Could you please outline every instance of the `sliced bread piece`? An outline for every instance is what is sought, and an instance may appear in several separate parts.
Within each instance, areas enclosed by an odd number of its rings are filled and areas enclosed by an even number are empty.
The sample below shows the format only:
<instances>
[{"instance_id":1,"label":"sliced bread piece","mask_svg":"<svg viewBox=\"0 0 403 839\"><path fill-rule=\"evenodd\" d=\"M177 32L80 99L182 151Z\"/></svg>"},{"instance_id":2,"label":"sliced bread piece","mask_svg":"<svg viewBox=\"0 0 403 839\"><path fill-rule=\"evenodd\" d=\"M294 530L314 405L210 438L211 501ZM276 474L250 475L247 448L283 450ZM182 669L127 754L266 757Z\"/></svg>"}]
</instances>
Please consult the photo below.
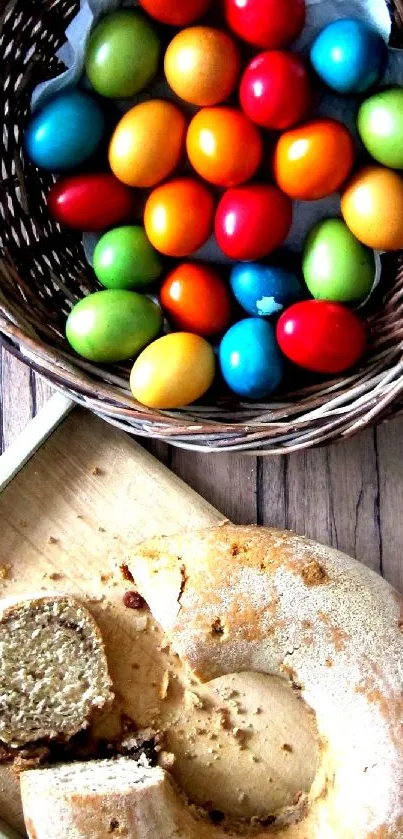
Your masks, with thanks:
<instances>
[{"instance_id":1,"label":"sliced bread piece","mask_svg":"<svg viewBox=\"0 0 403 839\"><path fill-rule=\"evenodd\" d=\"M159 767L152 768L141 762L137 763L128 757L115 759L59 765L47 768L25 771L21 776L21 789L25 822L29 839L105 839L109 836L130 839L153 839L162 837L168 839L188 834L180 831L177 819L181 814L182 805L168 775Z\"/></svg>"},{"instance_id":2,"label":"sliced bread piece","mask_svg":"<svg viewBox=\"0 0 403 839\"><path fill-rule=\"evenodd\" d=\"M101 709L113 699L104 646L100 632L91 614L75 599L69 596L48 595L3 602L0 614L0 740L12 749L40 740L58 738L68 739L87 726L95 709Z\"/></svg>"}]
</instances>

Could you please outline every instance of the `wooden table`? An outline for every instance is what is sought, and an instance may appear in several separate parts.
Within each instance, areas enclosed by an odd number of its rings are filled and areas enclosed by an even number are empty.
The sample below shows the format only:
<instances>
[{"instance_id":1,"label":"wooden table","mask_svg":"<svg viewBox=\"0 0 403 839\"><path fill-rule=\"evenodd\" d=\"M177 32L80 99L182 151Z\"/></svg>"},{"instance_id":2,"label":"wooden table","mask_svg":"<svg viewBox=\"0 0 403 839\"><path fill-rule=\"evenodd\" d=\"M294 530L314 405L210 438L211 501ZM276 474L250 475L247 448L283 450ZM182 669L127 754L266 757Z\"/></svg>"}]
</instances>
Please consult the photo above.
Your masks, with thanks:
<instances>
[{"instance_id":1,"label":"wooden table","mask_svg":"<svg viewBox=\"0 0 403 839\"><path fill-rule=\"evenodd\" d=\"M356 557L380 572L398 588L403 591L403 419L398 419L345 443L286 457L257 458L233 454L205 455L182 451L158 442L146 442L147 448L228 517L238 523L257 523L291 529L338 548ZM13 440L51 395L52 391L48 384L2 349L0 446L2 451Z\"/></svg>"}]
</instances>

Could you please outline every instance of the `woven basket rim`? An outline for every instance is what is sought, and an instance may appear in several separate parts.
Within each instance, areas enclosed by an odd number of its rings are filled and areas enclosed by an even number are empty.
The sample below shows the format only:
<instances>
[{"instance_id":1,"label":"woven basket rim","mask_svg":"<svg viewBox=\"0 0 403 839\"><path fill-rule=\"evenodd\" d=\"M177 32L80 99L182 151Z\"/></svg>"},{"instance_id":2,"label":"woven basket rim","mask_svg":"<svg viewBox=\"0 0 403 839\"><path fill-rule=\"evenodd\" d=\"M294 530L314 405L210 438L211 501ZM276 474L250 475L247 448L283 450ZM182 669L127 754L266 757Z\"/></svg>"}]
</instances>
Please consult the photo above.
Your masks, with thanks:
<instances>
[{"instance_id":1,"label":"woven basket rim","mask_svg":"<svg viewBox=\"0 0 403 839\"><path fill-rule=\"evenodd\" d=\"M129 391L127 370L119 366L103 368L80 359L69 350L62 333L61 320L64 316L56 306L64 306L64 313L78 294L78 283L83 292L95 288L76 238L61 232L46 216L44 201L47 184L21 154L21 131L26 123L31 89L40 77L42 53L50 60L63 39L65 24L77 11L78 0L31 0L29 12L24 0L10 0L0 13L0 53L4 70L4 90L1 98L4 124L0 205L5 231L0 269L0 330L6 348L81 404L115 425L133 434L160 439L180 447L198 451L241 451L251 454L285 454L345 438L403 411L403 253L387 255L384 259L385 288L377 308L369 308L367 316L371 338L371 351L363 365L346 376L332 381L308 381L297 391L276 395L268 404L243 403L222 395L212 405L198 404L182 410L160 412L147 409L135 403ZM395 24L392 44L403 46L403 0L393 0L390 5ZM29 241L29 262L20 260L27 236ZM36 18L41 38L37 42L31 25ZM72 267L78 264L78 276L72 277ZM55 64L49 67L49 76L55 75ZM35 201L35 215L30 211Z\"/></svg>"}]
</instances>

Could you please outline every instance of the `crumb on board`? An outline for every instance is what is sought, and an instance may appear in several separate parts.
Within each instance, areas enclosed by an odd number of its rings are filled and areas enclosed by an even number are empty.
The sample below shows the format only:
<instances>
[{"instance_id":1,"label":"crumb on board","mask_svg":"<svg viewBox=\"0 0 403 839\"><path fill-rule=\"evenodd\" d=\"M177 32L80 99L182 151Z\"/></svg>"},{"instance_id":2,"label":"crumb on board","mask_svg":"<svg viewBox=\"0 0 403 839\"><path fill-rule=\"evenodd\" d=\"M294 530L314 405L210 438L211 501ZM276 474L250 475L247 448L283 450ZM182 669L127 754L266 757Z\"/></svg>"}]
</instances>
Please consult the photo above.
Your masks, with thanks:
<instances>
[{"instance_id":1,"label":"crumb on board","mask_svg":"<svg viewBox=\"0 0 403 839\"><path fill-rule=\"evenodd\" d=\"M159 688L159 697L164 701L167 697L169 688L170 680L170 672L166 670L163 674L161 682Z\"/></svg>"},{"instance_id":2,"label":"crumb on board","mask_svg":"<svg viewBox=\"0 0 403 839\"><path fill-rule=\"evenodd\" d=\"M193 708L196 710L204 710L204 704L201 698L197 694L192 691L186 690L185 695L185 703L187 708Z\"/></svg>"},{"instance_id":3,"label":"crumb on board","mask_svg":"<svg viewBox=\"0 0 403 839\"><path fill-rule=\"evenodd\" d=\"M50 536L48 540L49 544L57 544L59 543L59 539L57 537L51 536Z\"/></svg>"},{"instance_id":4,"label":"crumb on board","mask_svg":"<svg viewBox=\"0 0 403 839\"><path fill-rule=\"evenodd\" d=\"M99 532L104 533L106 532L106 529L104 527L100 526L99 525L98 530Z\"/></svg>"},{"instance_id":5,"label":"crumb on board","mask_svg":"<svg viewBox=\"0 0 403 839\"><path fill-rule=\"evenodd\" d=\"M175 763L175 755L167 751L163 750L159 753L158 760L158 765L162 768L168 771L172 769Z\"/></svg>"},{"instance_id":6,"label":"crumb on board","mask_svg":"<svg viewBox=\"0 0 403 839\"><path fill-rule=\"evenodd\" d=\"M105 470L98 466L95 466L92 471L92 474L95 476L101 476L105 474Z\"/></svg>"},{"instance_id":7,"label":"crumb on board","mask_svg":"<svg viewBox=\"0 0 403 839\"><path fill-rule=\"evenodd\" d=\"M293 752L293 748L290 744L286 743L284 743L282 747L282 750L287 753L291 753Z\"/></svg>"},{"instance_id":8,"label":"crumb on board","mask_svg":"<svg viewBox=\"0 0 403 839\"><path fill-rule=\"evenodd\" d=\"M11 566L9 565L0 565L0 581L9 579L10 577Z\"/></svg>"},{"instance_id":9,"label":"crumb on board","mask_svg":"<svg viewBox=\"0 0 403 839\"><path fill-rule=\"evenodd\" d=\"M87 597L88 598L86 598L89 603L95 603L93 604L102 603L106 600L106 594L101 594L103 595Z\"/></svg>"},{"instance_id":10,"label":"crumb on board","mask_svg":"<svg viewBox=\"0 0 403 839\"><path fill-rule=\"evenodd\" d=\"M113 575L111 574L113 573L102 573L100 576L100 581L104 584L105 584L111 580Z\"/></svg>"},{"instance_id":11,"label":"crumb on board","mask_svg":"<svg viewBox=\"0 0 403 839\"><path fill-rule=\"evenodd\" d=\"M128 563L123 563L119 566L124 580L134 583L134 579L132 574L127 564Z\"/></svg>"},{"instance_id":12,"label":"crumb on board","mask_svg":"<svg viewBox=\"0 0 403 839\"><path fill-rule=\"evenodd\" d=\"M133 623L133 627L136 632L144 632L147 628L148 619L147 615L140 615L135 617L134 618Z\"/></svg>"},{"instance_id":13,"label":"crumb on board","mask_svg":"<svg viewBox=\"0 0 403 839\"><path fill-rule=\"evenodd\" d=\"M49 579L56 581L62 579L64 575L62 573L56 572L50 572L52 573L48 574Z\"/></svg>"}]
</instances>

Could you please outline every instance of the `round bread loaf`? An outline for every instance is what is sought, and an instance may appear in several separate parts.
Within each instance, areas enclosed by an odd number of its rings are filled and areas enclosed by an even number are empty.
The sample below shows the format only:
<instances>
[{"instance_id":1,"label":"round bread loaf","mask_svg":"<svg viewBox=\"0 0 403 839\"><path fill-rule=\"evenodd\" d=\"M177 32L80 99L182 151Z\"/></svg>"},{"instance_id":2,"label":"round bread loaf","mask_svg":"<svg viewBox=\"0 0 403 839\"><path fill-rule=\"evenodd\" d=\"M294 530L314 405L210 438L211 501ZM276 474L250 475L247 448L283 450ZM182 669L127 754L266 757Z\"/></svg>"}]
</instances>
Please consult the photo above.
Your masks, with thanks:
<instances>
[{"instance_id":1,"label":"round bread loaf","mask_svg":"<svg viewBox=\"0 0 403 839\"><path fill-rule=\"evenodd\" d=\"M23 801L29 836L36 839L102 839L110 832L136 839L231 839L244 835L262 839L403 839L403 632L403 600L384 580L362 565L340 553L289 533L259 528L229 526L157 539L138 548L130 566L138 587L179 653L202 682L225 674L256 671L285 679L314 712L320 744L320 764L310 791L282 811L235 825L229 820L217 825L208 821L208 816L187 802L166 771L158 767L139 773L128 764L111 766L110 762L27 772L22 775Z\"/></svg>"},{"instance_id":2,"label":"round bread loaf","mask_svg":"<svg viewBox=\"0 0 403 839\"><path fill-rule=\"evenodd\" d=\"M296 823L281 830L281 821L273 826L276 835L294 839L403 839L403 598L377 574L343 554L293 534L264 528L227 526L155 540L137 550L130 566L137 585L155 616L170 637L176 650L202 682L230 672L255 671L281 676L292 683L315 714L321 742L321 766L308 797L302 819L300 806L295 809ZM183 837L203 835L192 830ZM270 827L257 835L271 835Z\"/></svg>"}]
</instances>

